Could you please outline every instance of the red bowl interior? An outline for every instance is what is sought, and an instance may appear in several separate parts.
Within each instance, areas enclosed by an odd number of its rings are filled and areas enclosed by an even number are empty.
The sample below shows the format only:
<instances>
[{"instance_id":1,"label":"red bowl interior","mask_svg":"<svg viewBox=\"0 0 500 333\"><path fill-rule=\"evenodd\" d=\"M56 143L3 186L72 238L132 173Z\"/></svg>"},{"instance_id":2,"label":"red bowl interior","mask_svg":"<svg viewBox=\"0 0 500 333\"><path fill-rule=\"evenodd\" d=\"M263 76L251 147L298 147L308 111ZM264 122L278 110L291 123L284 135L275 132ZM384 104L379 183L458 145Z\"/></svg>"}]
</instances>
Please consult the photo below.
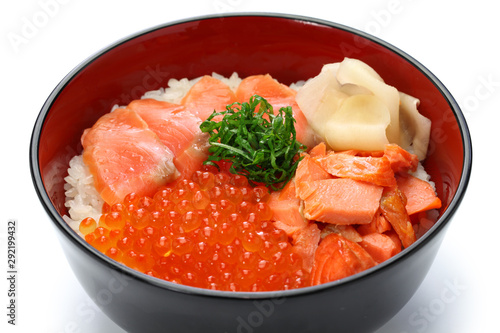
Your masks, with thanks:
<instances>
[{"instance_id":1,"label":"red bowl interior","mask_svg":"<svg viewBox=\"0 0 500 333\"><path fill-rule=\"evenodd\" d=\"M421 113L432 120L431 146L425 166L436 183L439 196L443 202L442 213L446 210L456 195L464 168L464 163L467 140L462 137L463 117L454 113L458 107L446 90L427 70L402 52L380 41L345 27L333 25L329 23L296 18L248 15L244 16L214 17L180 22L158 28L126 39L100 52L83 63L65 78L49 98L40 116L45 117L38 142L38 165L45 190L59 214L67 214L63 185L69 159L81 151L80 138L83 130L89 127L115 104L123 105L139 97L146 91L166 87L169 78L192 78L215 72L227 76L236 71L242 77L254 74L269 73L283 83L287 84L312 77L318 74L323 64L340 61L346 56L360 59L374 68L386 82L404 92L419 98Z\"/></svg>"}]
</instances>

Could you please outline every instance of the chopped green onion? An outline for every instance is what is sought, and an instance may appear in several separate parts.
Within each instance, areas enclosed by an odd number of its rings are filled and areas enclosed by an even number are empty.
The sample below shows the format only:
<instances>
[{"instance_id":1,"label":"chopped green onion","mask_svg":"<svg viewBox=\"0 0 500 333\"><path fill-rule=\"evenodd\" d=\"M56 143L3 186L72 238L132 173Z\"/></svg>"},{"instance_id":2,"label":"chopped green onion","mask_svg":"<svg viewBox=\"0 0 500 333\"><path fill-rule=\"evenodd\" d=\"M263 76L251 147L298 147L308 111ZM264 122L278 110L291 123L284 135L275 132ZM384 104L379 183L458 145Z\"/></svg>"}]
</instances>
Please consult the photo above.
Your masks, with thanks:
<instances>
[{"instance_id":1,"label":"chopped green onion","mask_svg":"<svg viewBox=\"0 0 500 333\"><path fill-rule=\"evenodd\" d=\"M210 145L208 158L203 164L218 166L216 162L227 160L231 162L230 173L245 175L251 184L262 183L274 190L282 189L293 176L301 158L300 153L305 151L306 147L296 140L295 121L291 107L282 107L275 115L271 105L262 97L255 95L250 98L248 103L234 103L227 106L225 111L219 112L215 111L200 125L200 129L210 135L209 141ZM211 120L220 115L224 117L219 121Z\"/></svg>"}]
</instances>

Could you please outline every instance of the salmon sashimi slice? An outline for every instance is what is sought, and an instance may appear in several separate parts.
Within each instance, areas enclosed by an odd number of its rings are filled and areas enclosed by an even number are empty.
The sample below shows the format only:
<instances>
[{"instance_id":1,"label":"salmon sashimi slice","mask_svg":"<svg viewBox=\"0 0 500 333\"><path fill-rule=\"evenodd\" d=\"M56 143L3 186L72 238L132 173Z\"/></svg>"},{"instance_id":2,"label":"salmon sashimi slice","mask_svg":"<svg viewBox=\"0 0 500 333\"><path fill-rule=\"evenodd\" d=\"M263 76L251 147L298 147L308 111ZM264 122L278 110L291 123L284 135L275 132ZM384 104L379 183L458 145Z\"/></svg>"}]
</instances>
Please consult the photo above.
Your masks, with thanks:
<instances>
[{"instance_id":1,"label":"salmon sashimi slice","mask_svg":"<svg viewBox=\"0 0 500 333\"><path fill-rule=\"evenodd\" d=\"M384 216L391 225L394 230L399 237L404 248L408 247L415 242L416 238L414 230L409 216L405 207L406 205L406 199L402 193L396 186L392 188L384 188L384 189L380 203L380 208Z\"/></svg>"},{"instance_id":2,"label":"salmon sashimi slice","mask_svg":"<svg viewBox=\"0 0 500 333\"><path fill-rule=\"evenodd\" d=\"M333 179L318 180L301 184L310 195L304 198L304 205L303 214L306 219L335 224L367 224L371 222L376 212L378 211L383 190L383 187L369 183L354 180L347 178L337 178Z\"/></svg>"},{"instance_id":3,"label":"salmon sashimi slice","mask_svg":"<svg viewBox=\"0 0 500 333\"><path fill-rule=\"evenodd\" d=\"M179 174L173 162L174 155L161 141L155 133L149 129L147 123L135 112L124 109L117 109L101 117L92 128L85 130L81 139L83 147L83 159L94 178L94 185L104 201L110 205L122 201L127 194L134 192L140 195L150 195L163 185L177 178Z\"/></svg>"},{"instance_id":4,"label":"salmon sashimi slice","mask_svg":"<svg viewBox=\"0 0 500 333\"><path fill-rule=\"evenodd\" d=\"M190 177L197 171L202 167L203 163L207 158L209 145L207 139L203 136L196 136L193 141L191 145L188 147L181 153L174 158L174 163L180 172L182 176L186 177Z\"/></svg>"},{"instance_id":5,"label":"salmon sashimi slice","mask_svg":"<svg viewBox=\"0 0 500 333\"><path fill-rule=\"evenodd\" d=\"M440 209L442 204L441 201L437 196L431 184L412 175L396 176L398 188L404 193L407 200L405 207L409 215L433 209Z\"/></svg>"},{"instance_id":6,"label":"salmon sashimi slice","mask_svg":"<svg viewBox=\"0 0 500 333\"><path fill-rule=\"evenodd\" d=\"M315 254L313 268L311 274L312 285L316 285L338 280L358 273L375 266L378 263L371 257L369 253L358 244L347 239L339 234L331 233L324 238L320 243Z\"/></svg>"},{"instance_id":7,"label":"salmon sashimi slice","mask_svg":"<svg viewBox=\"0 0 500 333\"><path fill-rule=\"evenodd\" d=\"M334 178L327 172L307 154L304 154L303 159L299 163L296 170L295 179L294 177L296 192L296 196L301 199L308 198L311 194L310 190L315 189L308 185L312 181L328 179Z\"/></svg>"},{"instance_id":8,"label":"salmon sashimi slice","mask_svg":"<svg viewBox=\"0 0 500 333\"><path fill-rule=\"evenodd\" d=\"M278 228L283 230L290 237L298 231L307 227L308 221L304 218L300 212L301 204L299 199L295 195L295 183L293 179L285 185L285 187L280 191L272 192L268 201L268 204L273 214L272 220L274 225Z\"/></svg>"},{"instance_id":9,"label":"salmon sashimi slice","mask_svg":"<svg viewBox=\"0 0 500 333\"><path fill-rule=\"evenodd\" d=\"M395 174L396 173L404 174L410 171L414 172L417 168L419 161L417 155L410 153L402 148L398 145L394 144L387 144L384 150L384 154L388 159Z\"/></svg>"},{"instance_id":10,"label":"salmon sashimi slice","mask_svg":"<svg viewBox=\"0 0 500 333\"><path fill-rule=\"evenodd\" d=\"M236 98L239 103L248 102L249 98L256 94L266 99L273 98L282 98L284 99L296 96L296 91L285 85L280 83L268 74L263 75L257 75L249 76L242 80L236 91Z\"/></svg>"},{"instance_id":11,"label":"salmon sashimi slice","mask_svg":"<svg viewBox=\"0 0 500 333\"><path fill-rule=\"evenodd\" d=\"M235 102L236 102L236 96L230 87L218 79L211 76L205 75L193 85L181 101L181 104L185 106L188 110L202 120L206 120L213 112L214 110L219 112L226 110L226 106Z\"/></svg>"},{"instance_id":12,"label":"salmon sashimi slice","mask_svg":"<svg viewBox=\"0 0 500 333\"><path fill-rule=\"evenodd\" d=\"M396 186L396 179L389 160L385 157L366 157L356 156L346 153L341 153L329 152L326 156L315 158L321 167L333 176L369 182L381 186Z\"/></svg>"},{"instance_id":13,"label":"salmon sashimi slice","mask_svg":"<svg viewBox=\"0 0 500 333\"><path fill-rule=\"evenodd\" d=\"M264 75L258 75L250 76L242 80L236 91L236 98L239 103L248 102L253 95L258 95L264 98L273 106L273 110L275 114L283 107L291 106L295 123L296 137L298 141L308 147L312 147L319 141L317 136L309 125L305 116L295 100L296 91L285 85L280 83L268 74Z\"/></svg>"},{"instance_id":14,"label":"salmon sashimi slice","mask_svg":"<svg viewBox=\"0 0 500 333\"><path fill-rule=\"evenodd\" d=\"M167 102L150 99L142 99L131 102L127 107L127 109L137 112L140 117L148 124L149 128L155 132L163 143L172 151L174 155L178 155L188 147L192 142L197 133L201 133L200 127L201 120L186 110L184 106Z\"/></svg>"},{"instance_id":15,"label":"salmon sashimi slice","mask_svg":"<svg viewBox=\"0 0 500 333\"><path fill-rule=\"evenodd\" d=\"M168 113L183 111L185 110L185 106L178 104L158 100L149 98L140 99L131 101L126 107L128 109L138 113L148 124L149 128L153 125L146 119L150 114L151 110L161 113L167 112ZM154 118L151 120L155 120ZM200 120L197 121L201 122Z\"/></svg>"},{"instance_id":16,"label":"salmon sashimi slice","mask_svg":"<svg viewBox=\"0 0 500 333\"><path fill-rule=\"evenodd\" d=\"M307 272L311 272L314 262L314 257L320 241L321 237L321 232L316 223L310 222L305 227L300 229L292 235L292 242L294 251L302 257L303 263L303 267Z\"/></svg>"},{"instance_id":17,"label":"salmon sashimi slice","mask_svg":"<svg viewBox=\"0 0 500 333\"><path fill-rule=\"evenodd\" d=\"M147 123L150 129L156 133L164 145L168 147L174 154L174 163L182 176L190 177L195 171L199 169L208 156L208 134L203 133L200 129L201 119L186 110L185 106L152 99L143 99L131 102L126 108L137 112L142 119Z\"/></svg>"}]
</instances>

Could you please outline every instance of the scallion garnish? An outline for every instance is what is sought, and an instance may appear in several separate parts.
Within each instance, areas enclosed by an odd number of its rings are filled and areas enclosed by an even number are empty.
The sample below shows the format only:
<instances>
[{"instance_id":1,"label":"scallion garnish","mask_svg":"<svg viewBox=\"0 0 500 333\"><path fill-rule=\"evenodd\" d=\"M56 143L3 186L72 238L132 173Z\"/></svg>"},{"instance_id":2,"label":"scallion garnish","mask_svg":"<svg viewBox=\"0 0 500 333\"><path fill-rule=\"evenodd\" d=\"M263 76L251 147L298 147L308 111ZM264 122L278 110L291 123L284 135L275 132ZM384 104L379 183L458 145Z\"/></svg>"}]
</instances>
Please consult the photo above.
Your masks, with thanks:
<instances>
[{"instance_id":1,"label":"scallion garnish","mask_svg":"<svg viewBox=\"0 0 500 333\"><path fill-rule=\"evenodd\" d=\"M210 134L209 141L210 145L208 158L203 164L218 166L215 162L226 160L231 161L230 172L246 176L251 184L262 183L274 190L282 189L293 176L300 159L300 153L305 151L306 147L296 140L295 122L291 106L281 107L275 115L272 106L262 97L255 95L250 98L249 102L229 104L225 111L212 113L200 126L201 130ZM211 120L220 115L224 117L219 121Z\"/></svg>"}]
</instances>

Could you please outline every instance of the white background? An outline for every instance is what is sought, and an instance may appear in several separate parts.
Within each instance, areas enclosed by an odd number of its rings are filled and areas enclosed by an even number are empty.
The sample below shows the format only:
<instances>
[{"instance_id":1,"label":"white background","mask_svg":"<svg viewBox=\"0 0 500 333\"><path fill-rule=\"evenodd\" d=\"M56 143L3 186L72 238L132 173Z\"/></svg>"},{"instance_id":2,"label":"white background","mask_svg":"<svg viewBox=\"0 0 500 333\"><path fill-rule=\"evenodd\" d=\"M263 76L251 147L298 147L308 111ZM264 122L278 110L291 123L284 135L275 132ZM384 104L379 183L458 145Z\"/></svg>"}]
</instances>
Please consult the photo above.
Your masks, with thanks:
<instances>
[{"instance_id":1,"label":"white background","mask_svg":"<svg viewBox=\"0 0 500 333\"><path fill-rule=\"evenodd\" d=\"M50 222L36 196L29 173L28 150L31 131L40 108L51 91L68 72L87 57L116 40L143 29L174 20L212 13L252 11L279 12L311 16L344 24L380 37L410 54L432 71L447 87L458 101L470 126L474 149L474 167L469 189L451 225L429 274L413 298L379 333L447 333L492 332L499 331L498 318L500 292L496 267L499 262L498 238L500 219L496 209L498 205L498 150L492 147L498 143L500 80L499 45L500 20L491 0L466 2L426 0L305 1L233 0L163 1L143 0L138 2L90 0L25 0L21 1L2 1L0 7L0 77L1 115L0 268L0 332L96 332L119 333L123 331L100 312L80 287L65 259ZM9 219L16 219L18 224L18 254L17 315L16 326L7 325L7 265L6 224ZM26 26L30 24L37 25L27 34Z\"/></svg>"}]
</instances>

